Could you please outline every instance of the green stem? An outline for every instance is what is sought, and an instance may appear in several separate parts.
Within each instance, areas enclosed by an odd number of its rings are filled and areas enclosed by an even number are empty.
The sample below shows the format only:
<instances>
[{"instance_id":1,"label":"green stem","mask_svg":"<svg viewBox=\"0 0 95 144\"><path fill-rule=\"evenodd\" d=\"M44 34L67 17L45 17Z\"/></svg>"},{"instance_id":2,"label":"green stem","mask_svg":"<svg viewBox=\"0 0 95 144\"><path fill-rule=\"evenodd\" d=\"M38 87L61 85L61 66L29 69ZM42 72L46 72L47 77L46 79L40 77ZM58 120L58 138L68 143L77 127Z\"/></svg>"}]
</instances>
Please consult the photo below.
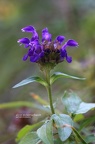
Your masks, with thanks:
<instances>
[{"instance_id":1,"label":"green stem","mask_svg":"<svg viewBox=\"0 0 95 144\"><path fill-rule=\"evenodd\" d=\"M55 113L53 106L52 95L51 90L50 77L50 69L46 68L45 70L44 68L44 73L47 84L46 89L47 89L49 101L52 114L56 114Z\"/></svg>"},{"instance_id":2,"label":"green stem","mask_svg":"<svg viewBox=\"0 0 95 144\"><path fill-rule=\"evenodd\" d=\"M52 97L51 90L51 86L49 85L48 84L47 89L48 95L50 103L50 106L52 114L55 114L53 106Z\"/></svg>"}]
</instances>

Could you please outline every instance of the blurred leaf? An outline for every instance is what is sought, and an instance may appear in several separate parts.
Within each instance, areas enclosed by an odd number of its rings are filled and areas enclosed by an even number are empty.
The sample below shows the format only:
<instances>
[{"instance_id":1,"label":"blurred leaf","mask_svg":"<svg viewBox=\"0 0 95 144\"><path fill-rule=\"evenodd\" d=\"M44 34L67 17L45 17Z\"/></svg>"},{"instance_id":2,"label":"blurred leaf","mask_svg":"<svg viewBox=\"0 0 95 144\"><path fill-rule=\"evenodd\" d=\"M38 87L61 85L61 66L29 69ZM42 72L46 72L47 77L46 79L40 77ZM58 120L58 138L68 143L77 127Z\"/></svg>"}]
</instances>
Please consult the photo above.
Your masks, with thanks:
<instances>
[{"instance_id":1,"label":"blurred leaf","mask_svg":"<svg viewBox=\"0 0 95 144\"><path fill-rule=\"evenodd\" d=\"M20 106L25 106L38 109L46 112L50 113L50 110L45 108L42 106L31 102L25 101L18 101L14 102L11 102L0 104L0 109L13 108L22 107Z\"/></svg>"},{"instance_id":2,"label":"blurred leaf","mask_svg":"<svg viewBox=\"0 0 95 144\"><path fill-rule=\"evenodd\" d=\"M39 144L41 141L37 135L36 132L32 132L28 133L27 136L26 134L24 138L23 136L23 139L18 143L21 144Z\"/></svg>"},{"instance_id":3,"label":"blurred leaf","mask_svg":"<svg viewBox=\"0 0 95 144\"><path fill-rule=\"evenodd\" d=\"M85 118L83 114L77 114L76 116L75 114L74 121L77 122L78 122L84 119Z\"/></svg>"},{"instance_id":4,"label":"blurred leaf","mask_svg":"<svg viewBox=\"0 0 95 144\"><path fill-rule=\"evenodd\" d=\"M34 103L26 101L17 101L15 102L9 102L0 104L0 109L11 108L15 107L19 107L24 106L31 107L32 107L32 108L37 106L34 104Z\"/></svg>"},{"instance_id":5,"label":"blurred leaf","mask_svg":"<svg viewBox=\"0 0 95 144\"><path fill-rule=\"evenodd\" d=\"M51 118L55 121L56 127L57 127L59 136L62 141L65 141L67 139L69 139L67 138L71 135L72 129L71 127L73 126L73 122L70 116L65 114L62 114L58 115L54 114L54 116L53 114Z\"/></svg>"},{"instance_id":6,"label":"blurred leaf","mask_svg":"<svg viewBox=\"0 0 95 144\"><path fill-rule=\"evenodd\" d=\"M34 93L30 93L30 94L32 97L34 99L38 102L43 105L48 105L48 102L42 98L38 95Z\"/></svg>"},{"instance_id":7,"label":"blurred leaf","mask_svg":"<svg viewBox=\"0 0 95 144\"><path fill-rule=\"evenodd\" d=\"M51 112L51 110L50 105L43 105L44 108ZM56 102L53 103L53 107L55 110L56 106Z\"/></svg>"},{"instance_id":8,"label":"blurred leaf","mask_svg":"<svg viewBox=\"0 0 95 144\"><path fill-rule=\"evenodd\" d=\"M80 123L79 131L85 127L92 124L94 121L95 123L95 116L92 116L88 118L83 120L81 124Z\"/></svg>"},{"instance_id":9,"label":"blurred leaf","mask_svg":"<svg viewBox=\"0 0 95 144\"><path fill-rule=\"evenodd\" d=\"M87 142L88 143L94 143L95 141L95 135L90 135L85 138L85 139Z\"/></svg>"},{"instance_id":10,"label":"blurred leaf","mask_svg":"<svg viewBox=\"0 0 95 144\"><path fill-rule=\"evenodd\" d=\"M30 77L22 81L14 86L12 87L15 88L25 85L26 85L33 82L37 82L45 86L47 85L47 83L39 77Z\"/></svg>"},{"instance_id":11,"label":"blurred leaf","mask_svg":"<svg viewBox=\"0 0 95 144\"><path fill-rule=\"evenodd\" d=\"M95 103L88 103L82 102L82 100L74 93L73 92L69 93L65 91L64 94L63 98L62 96L62 101L68 113L79 114L85 113L89 111L90 109L95 108Z\"/></svg>"},{"instance_id":12,"label":"blurred leaf","mask_svg":"<svg viewBox=\"0 0 95 144\"><path fill-rule=\"evenodd\" d=\"M54 139L54 144L63 144L63 142L59 139Z\"/></svg>"},{"instance_id":13,"label":"blurred leaf","mask_svg":"<svg viewBox=\"0 0 95 144\"><path fill-rule=\"evenodd\" d=\"M76 113L76 114L85 113L94 108L95 108L95 103L89 103L81 102L80 106L79 104L79 108Z\"/></svg>"},{"instance_id":14,"label":"blurred leaf","mask_svg":"<svg viewBox=\"0 0 95 144\"><path fill-rule=\"evenodd\" d=\"M38 123L31 125L27 125L18 132L16 140L17 142L21 140L28 132L38 128L39 127L44 123L42 122L38 122Z\"/></svg>"},{"instance_id":15,"label":"blurred leaf","mask_svg":"<svg viewBox=\"0 0 95 144\"><path fill-rule=\"evenodd\" d=\"M79 138L82 143L80 144L85 144L89 143L85 141L79 133L73 126L72 129L74 133L75 133L78 138L78 140Z\"/></svg>"},{"instance_id":16,"label":"blurred leaf","mask_svg":"<svg viewBox=\"0 0 95 144\"><path fill-rule=\"evenodd\" d=\"M85 80L85 78L81 78L73 76L63 73L59 72L55 72L51 77L51 81L50 79L51 84L54 83L55 79L56 81L57 79L62 77L63 78L68 78L80 80Z\"/></svg>"},{"instance_id":17,"label":"blurred leaf","mask_svg":"<svg viewBox=\"0 0 95 144\"><path fill-rule=\"evenodd\" d=\"M50 121L46 123L37 130L37 133L40 139L46 144L54 144L53 140L52 127L52 122L50 119Z\"/></svg>"}]
</instances>

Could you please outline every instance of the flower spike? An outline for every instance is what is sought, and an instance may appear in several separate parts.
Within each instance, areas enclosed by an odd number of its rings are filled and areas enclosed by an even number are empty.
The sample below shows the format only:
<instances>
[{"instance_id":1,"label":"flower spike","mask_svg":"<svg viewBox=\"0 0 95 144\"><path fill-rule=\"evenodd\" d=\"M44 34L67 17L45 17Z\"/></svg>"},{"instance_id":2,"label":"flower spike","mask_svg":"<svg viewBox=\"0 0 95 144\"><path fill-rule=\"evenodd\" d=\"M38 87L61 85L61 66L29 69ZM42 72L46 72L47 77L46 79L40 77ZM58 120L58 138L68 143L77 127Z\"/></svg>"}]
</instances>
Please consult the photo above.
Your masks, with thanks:
<instances>
[{"instance_id":1,"label":"flower spike","mask_svg":"<svg viewBox=\"0 0 95 144\"><path fill-rule=\"evenodd\" d=\"M47 64L54 65L54 66L59 63L65 60L69 63L73 62L72 61L72 57L70 56L68 56L67 49L66 51L67 47L78 47L78 43L74 40L73 39L69 39L65 44L62 44L65 39L65 37L61 35L57 36L53 42L52 39L52 35L49 33L48 28L44 28L42 31L42 42L39 41L39 37L37 32L35 28L34 27L30 25L30 26L25 27L21 29L23 33L24 32L27 32L32 33L32 37L30 39L26 37L24 38L19 39L18 42L18 43L23 44L25 48L29 48L27 54L24 55L23 59L25 62L28 58L28 57L30 58L30 62L37 63L39 63L41 65L45 65Z\"/></svg>"}]
</instances>

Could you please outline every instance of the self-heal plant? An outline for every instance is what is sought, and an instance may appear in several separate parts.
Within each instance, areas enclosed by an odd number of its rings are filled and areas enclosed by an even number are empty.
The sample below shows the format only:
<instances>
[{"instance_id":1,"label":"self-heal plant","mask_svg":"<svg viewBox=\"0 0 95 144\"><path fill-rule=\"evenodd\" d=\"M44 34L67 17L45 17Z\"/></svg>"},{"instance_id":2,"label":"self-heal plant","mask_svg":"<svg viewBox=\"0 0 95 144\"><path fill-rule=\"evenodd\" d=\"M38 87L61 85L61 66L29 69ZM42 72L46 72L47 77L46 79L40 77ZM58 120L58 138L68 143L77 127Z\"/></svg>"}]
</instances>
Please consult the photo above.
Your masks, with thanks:
<instances>
[{"instance_id":1,"label":"self-heal plant","mask_svg":"<svg viewBox=\"0 0 95 144\"><path fill-rule=\"evenodd\" d=\"M30 39L26 37L18 40L18 43L23 44L25 48L29 48L28 49L27 55L26 53L23 58L24 61L28 59L29 57L30 61L30 62L34 62L39 64L42 71L45 76L47 84L47 89L50 101L50 105L52 113L53 115L54 113L54 111L52 103L51 89L50 84L50 70L57 64L65 60L65 58L68 63L71 63L72 59L72 57L68 56L67 52L66 50L68 46L75 47L79 46L78 45L78 43L74 40L71 39L66 42L64 43L66 44L62 44L65 38L65 37L60 35L55 38L56 39L52 41L52 35L49 33L48 28L44 28L42 31L42 38L41 42L40 42L38 34L36 30L33 26L28 26L26 27L21 29L23 33L24 32L28 32L32 34L32 37Z\"/></svg>"},{"instance_id":2,"label":"self-heal plant","mask_svg":"<svg viewBox=\"0 0 95 144\"><path fill-rule=\"evenodd\" d=\"M42 39L40 40L38 34L36 30L33 26L28 26L23 28L22 27L22 32L27 32L29 33L33 36L30 38L25 37L18 40L18 43L20 43L20 45L24 45L24 46L27 50L26 54L23 56L23 60L25 61L29 59L31 63L38 63L42 72L43 76L43 78L41 78L37 76L33 76L26 79L22 81L13 87L14 88L25 85L32 82L38 82L43 85L46 89L48 93L49 102L49 106L44 107L48 108L49 116L46 121L42 121L36 125L35 123L33 126L24 127L18 134L17 142L18 140L20 144L27 144L25 143L32 144L42 144L40 143L47 144L70 144L68 143L77 144L78 143L83 144L87 144L86 139L84 140L82 136L78 132L75 127L75 125L74 118L75 118L77 114L82 114L86 112L95 107L95 104L82 102L82 101L75 93L71 92L69 93L65 91L63 96L62 98L62 102L67 111L68 114L60 114L60 112L55 108L52 100L52 96L51 87L55 80L56 80L61 77L64 78L70 78L75 79L84 80L84 78L80 78L63 73L59 72L56 72L51 75L50 73L51 71L57 64L66 60L69 63L73 62L72 61L72 57L68 56L67 49L69 47L78 47L78 43L74 40L70 39L64 43L65 37L61 35L57 36L54 40L52 40L52 36L49 32L47 27L42 30ZM37 127L37 126L42 126L36 130L38 131L36 132L32 129Z\"/></svg>"}]
</instances>

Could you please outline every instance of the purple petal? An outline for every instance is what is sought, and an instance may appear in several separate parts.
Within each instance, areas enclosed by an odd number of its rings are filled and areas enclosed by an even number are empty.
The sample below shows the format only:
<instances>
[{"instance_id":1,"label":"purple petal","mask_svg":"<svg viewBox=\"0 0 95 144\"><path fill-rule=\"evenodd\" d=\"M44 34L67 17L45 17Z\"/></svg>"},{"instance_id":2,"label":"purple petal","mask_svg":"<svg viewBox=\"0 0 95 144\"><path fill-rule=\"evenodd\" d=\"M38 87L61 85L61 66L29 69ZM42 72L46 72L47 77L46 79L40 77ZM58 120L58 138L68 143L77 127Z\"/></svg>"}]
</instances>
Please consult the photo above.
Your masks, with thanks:
<instances>
[{"instance_id":1,"label":"purple petal","mask_svg":"<svg viewBox=\"0 0 95 144\"><path fill-rule=\"evenodd\" d=\"M41 46L40 45L36 45L35 47L35 51L37 54L41 53Z\"/></svg>"},{"instance_id":2,"label":"purple petal","mask_svg":"<svg viewBox=\"0 0 95 144\"><path fill-rule=\"evenodd\" d=\"M29 44L25 44L24 47L27 48L29 47Z\"/></svg>"},{"instance_id":3,"label":"purple petal","mask_svg":"<svg viewBox=\"0 0 95 144\"><path fill-rule=\"evenodd\" d=\"M68 56L66 56L66 61L69 63L73 62L72 61L72 57Z\"/></svg>"},{"instance_id":4,"label":"purple petal","mask_svg":"<svg viewBox=\"0 0 95 144\"><path fill-rule=\"evenodd\" d=\"M29 49L28 54L28 56L32 56L33 54L33 49L31 49L33 48Z\"/></svg>"},{"instance_id":5,"label":"purple petal","mask_svg":"<svg viewBox=\"0 0 95 144\"><path fill-rule=\"evenodd\" d=\"M32 36L31 41L38 40L39 38L38 34L35 30L33 33L33 38Z\"/></svg>"},{"instance_id":6,"label":"purple petal","mask_svg":"<svg viewBox=\"0 0 95 144\"><path fill-rule=\"evenodd\" d=\"M78 46L78 44L75 40L71 40L71 39L67 41L67 45L70 46Z\"/></svg>"},{"instance_id":7,"label":"purple petal","mask_svg":"<svg viewBox=\"0 0 95 144\"><path fill-rule=\"evenodd\" d=\"M21 29L23 33L24 32L29 32L33 34L33 36L31 40L33 41L34 40L39 38L38 35L38 33L37 33L35 28L32 26L28 26L26 27Z\"/></svg>"},{"instance_id":8,"label":"purple petal","mask_svg":"<svg viewBox=\"0 0 95 144\"><path fill-rule=\"evenodd\" d=\"M28 58L28 54L25 54L23 57L23 61L26 61Z\"/></svg>"},{"instance_id":9,"label":"purple petal","mask_svg":"<svg viewBox=\"0 0 95 144\"><path fill-rule=\"evenodd\" d=\"M61 57L64 57L62 58L66 57L67 53L67 51L65 49L61 49L60 51Z\"/></svg>"},{"instance_id":10,"label":"purple petal","mask_svg":"<svg viewBox=\"0 0 95 144\"><path fill-rule=\"evenodd\" d=\"M37 39L32 41L28 44L31 46L39 45L39 41Z\"/></svg>"},{"instance_id":11,"label":"purple petal","mask_svg":"<svg viewBox=\"0 0 95 144\"><path fill-rule=\"evenodd\" d=\"M37 62L39 59L39 55L38 54L34 54L34 55L30 57L30 61L33 62Z\"/></svg>"},{"instance_id":12,"label":"purple petal","mask_svg":"<svg viewBox=\"0 0 95 144\"><path fill-rule=\"evenodd\" d=\"M47 41L51 41L52 37L52 35L48 32L48 28L44 28L42 31L42 41L47 40Z\"/></svg>"},{"instance_id":13,"label":"purple petal","mask_svg":"<svg viewBox=\"0 0 95 144\"><path fill-rule=\"evenodd\" d=\"M64 41L65 37L63 36L57 36L57 38L55 38L59 41L58 42L62 43Z\"/></svg>"},{"instance_id":14,"label":"purple petal","mask_svg":"<svg viewBox=\"0 0 95 144\"><path fill-rule=\"evenodd\" d=\"M44 57L44 51L43 51L39 54L40 58Z\"/></svg>"},{"instance_id":15,"label":"purple petal","mask_svg":"<svg viewBox=\"0 0 95 144\"><path fill-rule=\"evenodd\" d=\"M48 28L44 28L42 31L42 33L44 33L48 32Z\"/></svg>"},{"instance_id":16,"label":"purple petal","mask_svg":"<svg viewBox=\"0 0 95 144\"><path fill-rule=\"evenodd\" d=\"M25 44L29 44L30 40L27 38L22 38L17 41L19 43Z\"/></svg>"},{"instance_id":17,"label":"purple petal","mask_svg":"<svg viewBox=\"0 0 95 144\"><path fill-rule=\"evenodd\" d=\"M32 32L36 31L34 27L32 26L27 26L21 29L23 33L24 32Z\"/></svg>"}]
</instances>

